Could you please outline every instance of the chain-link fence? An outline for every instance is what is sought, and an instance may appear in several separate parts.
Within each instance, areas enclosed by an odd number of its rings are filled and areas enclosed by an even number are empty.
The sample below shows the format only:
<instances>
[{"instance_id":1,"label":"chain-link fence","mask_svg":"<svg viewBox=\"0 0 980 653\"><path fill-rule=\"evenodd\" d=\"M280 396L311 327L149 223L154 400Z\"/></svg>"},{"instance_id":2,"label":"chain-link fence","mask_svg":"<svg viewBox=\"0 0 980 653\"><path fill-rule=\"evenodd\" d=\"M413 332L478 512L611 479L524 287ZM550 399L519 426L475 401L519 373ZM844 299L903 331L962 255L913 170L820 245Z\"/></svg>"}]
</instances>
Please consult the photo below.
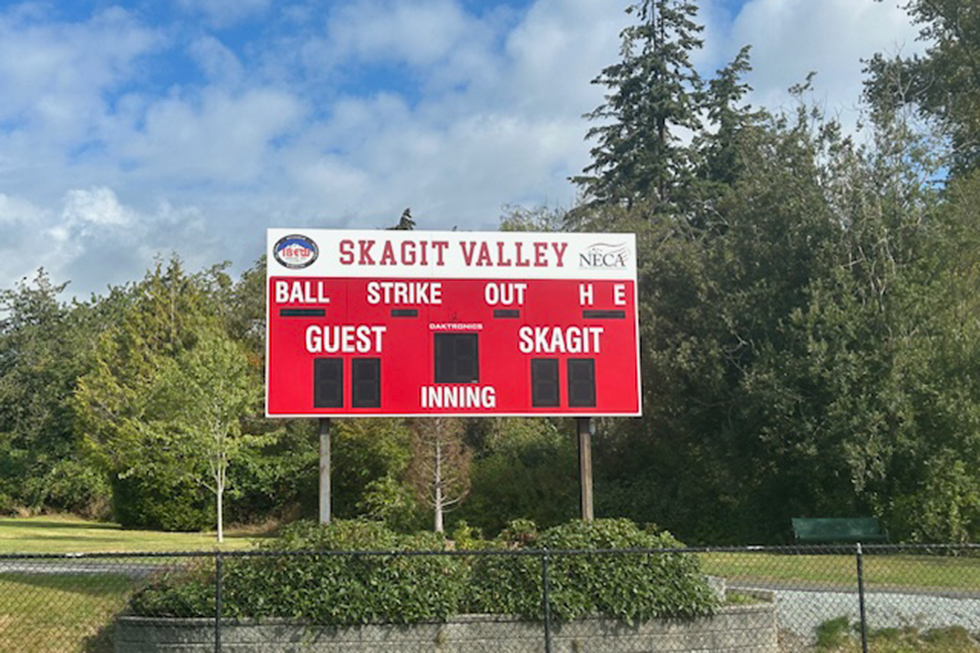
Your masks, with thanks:
<instances>
[{"instance_id":1,"label":"chain-link fence","mask_svg":"<svg viewBox=\"0 0 980 653\"><path fill-rule=\"evenodd\" d=\"M546 652L731 651L769 653L804 650L849 651L980 651L980 546L853 546L753 547L634 551L273 552L269 551L147 554L0 555L0 652L111 651L195 651L464 652ZM649 605L666 606L666 618L650 618ZM508 614L487 614L478 608L488 605L505 606ZM645 569L656 570L656 586L650 586ZM696 577L692 584L682 577L690 572ZM443 580L466 579L456 586ZM341 583L323 577L345 576Z\"/></svg>"}]
</instances>

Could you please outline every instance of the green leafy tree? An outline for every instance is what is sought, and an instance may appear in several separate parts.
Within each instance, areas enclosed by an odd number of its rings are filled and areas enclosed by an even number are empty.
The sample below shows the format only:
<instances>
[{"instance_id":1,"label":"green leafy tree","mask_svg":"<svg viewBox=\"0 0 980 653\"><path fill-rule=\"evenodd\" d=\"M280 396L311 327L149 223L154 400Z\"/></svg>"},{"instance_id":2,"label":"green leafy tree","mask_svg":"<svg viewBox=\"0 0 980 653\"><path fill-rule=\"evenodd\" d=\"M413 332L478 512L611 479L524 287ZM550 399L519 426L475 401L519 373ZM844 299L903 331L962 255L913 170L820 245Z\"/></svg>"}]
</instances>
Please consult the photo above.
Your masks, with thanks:
<instances>
[{"instance_id":1,"label":"green leafy tree","mask_svg":"<svg viewBox=\"0 0 980 653\"><path fill-rule=\"evenodd\" d=\"M411 431L404 419L347 419L335 421L332 427L332 490L332 506L334 514L340 519L366 516L380 520L401 531L414 530L420 526L419 509L415 494L405 480L411 457Z\"/></svg>"},{"instance_id":2,"label":"green leafy tree","mask_svg":"<svg viewBox=\"0 0 980 653\"><path fill-rule=\"evenodd\" d=\"M923 55L888 58L878 53L867 64L866 97L878 110L894 110L901 107L912 107L922 116L936 121L949 141L953 172L962 173L975 169L980 161L980 33L980 11L973 0L911 0L904 5L914 22L921 24L920 39L929 44Z\"/></svg>"},{"instance_id":3,"label":"green leafy tree","mask_svg":"<svg viewBox=\"0 0 980 653\"><path fill-rule=\"evenodd\" d=\"M94 367L78 379L74 397L77 430L87 449L113 478L113 493L117 516L125 525L188 529L206 525L193 484L186 473L192 466L178 455L179 431L171 413L175 408L162 380L171 377L205 334L221 325L219 310L209 299L213 270L197 275L186 274L179 259L174 257L165 266L159 262L142 281L124 290L129 302L122 305L115 325L102 332L94 352Z\"/></svg>"},{"instance_id":4,"label":"green leafy tree","mask_svg":"<svg viewBox=\"0 0 980 653\"><path fill-rule=\"evenodd\" d=\"M169 453L181 463L181 472L190 480L198 482L214 495L218 543L223 541L225 491L229 485L228 472L230 463L246 447L257 447L264 439L241 432L243 418L253 411L258 399L258 386L250 378L250 369L242 347L217 328L211 327L199 333L195 346L173 359L165 359L153 394L159 393L162 410L157 412L155 421L142 425L145 434L151 437L157 433L170 433Z\"/></svg>"},{"instance_id":5,"label":"green leafy tree","mask_svg":"<svg viewBox=\"0 0 980 653\"><path fill-rule=\"evenodd\" d=\"M577 456L572 437L573 425L540 418L496 418L480 421L467 437L473 453L470 491L466 501L453 516L477 527L487 533L498 533L511 521L517 519L531 519L544 526L555 525L578 516L578 495Z\"/></svg>"}]
</instances>

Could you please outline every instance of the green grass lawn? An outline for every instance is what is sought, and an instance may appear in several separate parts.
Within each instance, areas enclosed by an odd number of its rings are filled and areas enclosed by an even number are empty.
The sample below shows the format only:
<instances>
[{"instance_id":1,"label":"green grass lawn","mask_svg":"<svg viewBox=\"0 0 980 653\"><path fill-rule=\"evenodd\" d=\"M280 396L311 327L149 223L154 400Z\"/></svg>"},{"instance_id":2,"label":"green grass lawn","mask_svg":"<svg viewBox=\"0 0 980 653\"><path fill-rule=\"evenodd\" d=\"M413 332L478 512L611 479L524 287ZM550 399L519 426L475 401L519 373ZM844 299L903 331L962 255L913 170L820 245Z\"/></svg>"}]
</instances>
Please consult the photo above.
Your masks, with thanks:
<instances>
[{"instance_id":1,"label":"green grass lawn","mask_svg":"<svg viewBox=\"0 0 980 653\"><path fill-rule=\"evenodd\" d=\"M0 575L0 652L60 653L65 652L108 653L112 651L111 624L115 616L123 607L133 586L133 580L119 574L40 574L4 573Z\"/></svg>"},{"instance_id":2,"label":"green grass lawn","mask_svg":"<svg viewBox=\"0 0 980 653\"><path fill-rule=\"evenodd\" d=\"M46 573L0 572L0 653L112 652L111 624L138 582L126 575L111 572L112 564L131 563L136 559L110 559L103 561L107 566L106 573ZM114 524L92 522L69 516L41 516L25 518L0 518L0 554L173 552L211 550L218 547L214 533L169 533L123 529ZM230 532L221 546L221 550L236 550L250 547L261 538L250 533ZM159 558L139 560L145 564L165 562ZM63 563L82 565L82 561ZM26 561L40 566L41 561Z\"/></svg>"},{"instance_id":3,"label":"green grass lawn","mask_svg":"<svg viewBox=\"0 0 980 653\"><path fill-rule=\"evenodd\" d=\"M40 516L23 518L0 518L0 553L33 553L118 552L145 552L210 550L218 547L214 533L170 533L151 531L125 530L115 524L92 522L69 516ZM260 539L252 534L226 532L224 543L220 547L223 551L247 548Z\"/></svg>"},{"instance_id":4,"label":"green grass lawn","mask_svg":"<svg viewBox=\"0 0 980 653\"><path fill-rule=\"evenodd\" d=\"M730 581L772 583L788 582L806 585L854 588L857 582L856 557L851 555L781 555L762 553L734 553L721 552L700 554L706 573L724 577ZM965 557L883 554L865 554L863 561L865 586L870 589L879 588L898 588L945 589L980 592L980 558Z\"/></svg>"}]
</instances>

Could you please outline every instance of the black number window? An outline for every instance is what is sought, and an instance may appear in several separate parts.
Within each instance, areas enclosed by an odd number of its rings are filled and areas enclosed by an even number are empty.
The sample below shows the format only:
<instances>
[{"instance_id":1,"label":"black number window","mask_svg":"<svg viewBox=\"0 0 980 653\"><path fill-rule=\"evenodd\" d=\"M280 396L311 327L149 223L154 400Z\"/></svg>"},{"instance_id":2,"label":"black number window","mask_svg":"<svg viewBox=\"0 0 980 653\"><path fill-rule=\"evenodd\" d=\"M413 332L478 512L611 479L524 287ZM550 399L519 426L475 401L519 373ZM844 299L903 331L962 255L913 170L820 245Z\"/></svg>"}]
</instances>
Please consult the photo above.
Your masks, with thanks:
<instances>
[{"instance_id":1,"label":"black number window","mask_svg":"<svg viewBox=\"0 0 980 653\"><path fill-rule=\"evenodd\" d=\"M435 351L435 383L479 383L479 377L478 334L469 333L461 334L452 334L438 333L434 335Z\"/></svg>"},{"instance_id":2,"label":"black number window","mask_svg":"<svg viewBox=\"0 0 980 653\"><path fill-rule=\"evenodd\" d=\"M353 391L352 406L356 408L367 408L380 407L380 393L381 379L379 358L361 358L352 360L352 385Z\"/></svg>"},{"instance_id":3,"label":"black number window","mask_svg":"<svg viewBox=\"0 0 980 653\"><path fill-rule=\"evenodd\" d=\"M532 406L539 407L560 406L559 390L559 364L558 359L531 359Z\"/></svg>"},{"instance_id":4,"label":"black number window","mask_svg":"<svg viewBox=\"0 0 980 653\"><path fill-rule=\"evenodd\" d=\"M314 360L314 408L334 408L343 407L343 392L344 388L343 377L343 360L339 358L320 358Z\"/></svg>"},{"instance_id":5,"label":"black number window","mask_svg":"<svg viewBox=\"0 0 980 653\"><path fill-rule=\"evenodd\" d=\"M588 407L596 405L595 371L595 359L569 359L567 363L568 381L568 398L570 407Z\"/></svg>"}]
</instances>

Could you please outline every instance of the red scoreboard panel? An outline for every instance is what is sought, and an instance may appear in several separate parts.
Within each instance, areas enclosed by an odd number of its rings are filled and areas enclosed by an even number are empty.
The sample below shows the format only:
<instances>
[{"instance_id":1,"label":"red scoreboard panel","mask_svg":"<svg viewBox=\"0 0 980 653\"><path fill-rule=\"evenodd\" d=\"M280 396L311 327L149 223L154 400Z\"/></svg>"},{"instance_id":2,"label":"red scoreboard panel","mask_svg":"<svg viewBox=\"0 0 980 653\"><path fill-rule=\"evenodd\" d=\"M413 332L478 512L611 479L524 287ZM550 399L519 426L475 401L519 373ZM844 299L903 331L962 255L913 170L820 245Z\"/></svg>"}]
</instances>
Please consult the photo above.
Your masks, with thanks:
<instances>
[{"instance_id":1,"label":"red scoreboard panel","mask_svg":"<svg viewBox=\"0 0 980 653\"><path fill-rule=\"evenodd\" d=\"M636 304L636 248L633 234L493 232L356 231L301 229L270 229L267 247L267 307L266 414L271 417L478 415L637 415L641 413Z\"/></svg>"}]
</instances>

